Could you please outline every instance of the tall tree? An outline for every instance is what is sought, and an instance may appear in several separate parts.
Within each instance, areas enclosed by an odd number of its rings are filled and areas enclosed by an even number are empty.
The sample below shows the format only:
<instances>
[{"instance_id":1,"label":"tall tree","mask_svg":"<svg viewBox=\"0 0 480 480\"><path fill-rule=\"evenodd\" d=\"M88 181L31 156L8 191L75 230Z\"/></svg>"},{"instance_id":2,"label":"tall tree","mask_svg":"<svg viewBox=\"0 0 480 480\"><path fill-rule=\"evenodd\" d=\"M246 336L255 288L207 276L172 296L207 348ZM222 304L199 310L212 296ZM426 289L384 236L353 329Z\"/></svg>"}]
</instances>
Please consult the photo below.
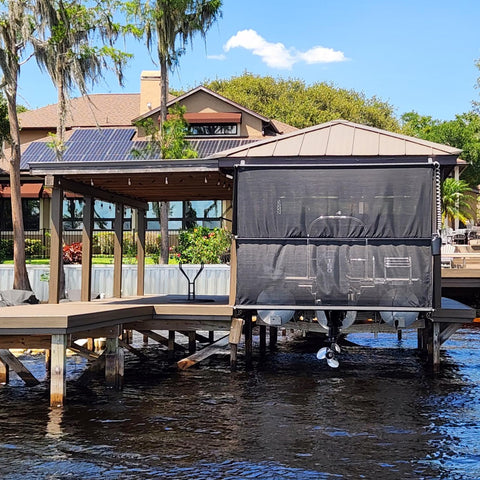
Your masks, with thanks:
<instances>
[{"instance_id":1,"label":"tall tree","mask_svg":"<svg viewBox=\"0 0 480 480\"><path fill-rule=\"evenodd\" d=\"M1 0L0 5L0 66L3 76L1 84L7 103L9 126L9 155L2 150L0 167L4 170L9 172L11 192L12 223L14 239L14 276L13 289L32 290L29 280L26 267L24 230L20 182L20 164L21 156L19 123L17 113L17 102L18 80L21 64L21 59L33 27L28 14L28 2L24 0Z\"/></svg>"},{"instance_id":2,"label":"tall tree","mask_svg":"<svg viewBox=\"0 0 480 480\"><path fill-rule=\"evenodd\" d=\"M35 57L40 68L47 71L57 91L58 99L57 108L58 116L57 133L53 143L58 156L62 154L64 147L65 127L70 95L76 88L83 95L88 95L88 83L95 84L101 79L106 68L111 68L116 71L120 84L122 83L122 69L129 55L113 47L122 27L113 20L113 13L117 3L113 0L106 0L94 2L87 2L80 0L39 0L35 2L36 34L32 39ZM101 45L97 47L96 40Z\"/></svg>"},{"instance_id":3,"label":"tall tree","mask_svg":"<svg viewBox=\"0 0 480 480\"><path fill-rule=\"evenodd\" d=\"M462 149L461 158L469 164L461 176L470 186L474 187L480 184L480 115L474 112L469 112L458 115L452 120L444 121L436 120L429 116L422 116L415 112L407 112L401 116L403 133L439 143Z\"/></svg>"},{"instance_id":4,"label":"tall tree","mask_svg":"<svg viewBox=\"0 0 480 480\"><path fill-rule=\"evenodd\" d=\"M206 83L207 87L220 94L240 104L269 118L281 121L298 128L302 128L315 125L332 120L341 119L364 124L391 131L398 131L400 127L394 113L394 109L390 104L375 97L368 98L360 92L338 88L332 84L323 82L307 85L303 80L276 78L269 76L261 76L246 72L242 75L223 80L217 79Z\"/></svg>"},{"instance_id":5,"label":"tall tree","mask_svg":"<svg viewBox=\"0 0 480 480\"><path fill-rule=\"evenodd\" d=\"M149 51L155 50L160 67L161 77L161 91L160 120L162 124L167 120L168 72L178 64L179 59L189 42L193 42L193 37L198 33L204 38L209 29L221 15L222 0L133 0L126 3L129 14L140 20L141 31L145 36ZM162 202L161 209L161 263L168 263L169 244L168 237L168 213L169 209L168 202Z\"/></svg>"}]
</instances>

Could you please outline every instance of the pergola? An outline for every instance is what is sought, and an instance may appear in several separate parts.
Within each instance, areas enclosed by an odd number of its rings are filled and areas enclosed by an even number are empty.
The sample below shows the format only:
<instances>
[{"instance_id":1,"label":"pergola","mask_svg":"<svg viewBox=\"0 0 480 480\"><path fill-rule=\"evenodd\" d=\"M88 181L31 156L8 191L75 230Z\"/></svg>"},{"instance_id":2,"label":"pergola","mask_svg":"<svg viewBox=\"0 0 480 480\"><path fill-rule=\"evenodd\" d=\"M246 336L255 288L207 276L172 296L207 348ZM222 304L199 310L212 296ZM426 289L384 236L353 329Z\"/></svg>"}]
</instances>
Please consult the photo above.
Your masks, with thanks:
<instances>
[{"instance_id":1,"label":"pergola","mask_svg":"<svg viewBox=\"0 0 480 480\"><path fill-rule=\"evenodd\" d=\"M64 191L81 195L84 199L82 243L82 272L81 301L91 301L92 244L93 239L94 219L93 211L95 199L115 204L114 241L114 297L119 298L121 294L122 270L123 207L131 207L136 214L138 260L137 295L144 295L145 232L146 228L145 214L148 209L148 202L184 200L232 200L232 177L219 171L217 160L191 159L193 160L145 160L110 162L57 162L32 164L30 170L32 175L45 178L45 187L52 189L51 220L51 250L49 303L58 303L60 299L60 279L62 251L62 228Z\"/></svg>"}]
</instances>

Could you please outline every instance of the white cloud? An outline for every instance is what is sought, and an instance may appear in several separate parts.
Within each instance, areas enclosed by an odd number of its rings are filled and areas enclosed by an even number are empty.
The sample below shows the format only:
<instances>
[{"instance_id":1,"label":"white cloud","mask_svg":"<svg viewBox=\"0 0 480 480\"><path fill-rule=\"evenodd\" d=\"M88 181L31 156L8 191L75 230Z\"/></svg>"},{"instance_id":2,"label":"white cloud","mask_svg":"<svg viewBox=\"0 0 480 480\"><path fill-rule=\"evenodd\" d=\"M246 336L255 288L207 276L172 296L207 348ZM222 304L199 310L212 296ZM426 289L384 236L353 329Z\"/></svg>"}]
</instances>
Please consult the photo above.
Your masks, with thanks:
<instances>
[{"instance_id":1,"label":"white cloud","mask_svg":"<svg viewBox=\"0 0 480 480\"><path fill-rule=\"evenodd\" d=\"M207 55L207 58L211 60L217 60L221 61L226 60L226 55L222 54L217 54L219 55Z\"/></svg>"},{"instance_id":2,"label":"white cloud","mask_svg":"<svg viewBox=\"0 0 480 480\"><path fill-rule=\"evenodd\" d=\"M341 62L347 60L343 52L334 50L331 48L316 46L303 53L301 52L298 53L299 57L300 58L309 64L324 63L328 63Z\"/></svg>"},{"instance_id":3,"label":"white cloud","mask_svg":"<svg viewBox=\"0 0 480 480\"><path fill-rule=\"evenodd\" d=\"M305 52L300 52L293 48L287 48L283 43L275 43L269 42L252 29L238 31L237 34L231 37L224 46L224 50L227 52L233 48L240 47L252 51L253 54L261 57L262 61L270 67L281 69L290 69L296 63L302 61L309 64L339 62L347 60L343 52L319 46L314 47Z\"/></svg>"}]
</instances>

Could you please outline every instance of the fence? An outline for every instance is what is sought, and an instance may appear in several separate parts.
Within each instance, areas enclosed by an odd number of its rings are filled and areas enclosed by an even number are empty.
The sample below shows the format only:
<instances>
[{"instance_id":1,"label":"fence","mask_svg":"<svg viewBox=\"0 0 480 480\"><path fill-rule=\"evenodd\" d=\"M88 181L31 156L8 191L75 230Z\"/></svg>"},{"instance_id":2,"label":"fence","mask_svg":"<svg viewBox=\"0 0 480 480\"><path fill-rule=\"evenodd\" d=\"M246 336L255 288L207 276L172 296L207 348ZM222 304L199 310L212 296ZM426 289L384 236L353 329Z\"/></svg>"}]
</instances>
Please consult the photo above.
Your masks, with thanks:
<instances>
[{"instance_id":1,"label":"fence","mask_svg":"<svg viewBox=\"0 0 480 480\"><path fill-rule=\"evenodd\" d=\"M187 281L177 265L147 265L145 269L145 294L175 294L186 295L188 291ZM222 263L217 265L206 265L196 281L196 294L201 295L228 295L230 282L230 266ZM94 298L103 292L107 298L113 296L113 265L93 265L92 272L92 297ZM27 269L33 292L40 301L48 301L49 265L28 265ZM81 271L81 265L64 265L67 297L72 301L80 299ZM122 296L131 296L136 294L137 265L122 265ZM10 290L13 285L13 265L0 265L0 290ZM184 265L184 270L191 279L198 273L199 265Z\"/></svg>"},{"instance_id":2,"label":"fence","mask_svg":"<svg viewBox=\"0 0 480 480\"><path fill-rule=\"evenodd\" d=\"M26 259L45 258L49 258L50 254L50 240L51 238L50 229L43 229L35 231L25 231L26 255ZM113 255L114 243L114 232L110 231L95 231L93 241L93 255ZM3 259L13 259L13 231L0 231L0 262ZM160 252L160 231L150 230L146 232L146 238L145 242L147 255L158 255ZM136 256L136 247L135 242L136 234L135 230L123 232L123 240L124 254L127 256ZM63 230L63 243L68 244L82 241L82 232L78 230ZM179 230L169 230L169 238L170 246L174 247L178 246L178 238Z\"/></svg>"}]
</instances>

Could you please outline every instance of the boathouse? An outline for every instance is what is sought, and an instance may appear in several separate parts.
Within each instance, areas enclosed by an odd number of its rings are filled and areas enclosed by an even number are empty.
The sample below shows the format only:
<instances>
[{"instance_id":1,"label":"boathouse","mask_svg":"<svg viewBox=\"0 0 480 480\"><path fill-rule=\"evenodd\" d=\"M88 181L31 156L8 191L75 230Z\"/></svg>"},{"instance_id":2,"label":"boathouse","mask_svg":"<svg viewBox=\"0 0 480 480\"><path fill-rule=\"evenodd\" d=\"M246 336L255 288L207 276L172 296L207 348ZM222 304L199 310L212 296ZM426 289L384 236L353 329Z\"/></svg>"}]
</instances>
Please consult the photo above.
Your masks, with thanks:
<instances>
[{"instance_id":1,"label":"boathouse","mask_svg":"<svg viewBox=\"0 0 480 480\"><path fill-rule=\"evenodd\" d=\"M378 316L375 327L394 332L407 327L418 328L420 348L426 352L434 365L440 364L439 347L460 325L473 319L473 309L441 297L439 225L439 182L458 164L459 149L339 120L231 149L205 158L187 160L135 159L126 154L125 140L110 136L102 151L120 153L106 162L79 161L75 162L42 161L30 163L30 174L45 179L45 186L52 190L50 304L9 308L0 320L3 347L32 344L51 348L51 404L62 404L65 393L65 352L67 347L91 356L76 346L75 339L100 336L108 338L103 358L108 379L119 384L123 375L122 349L129 345L118 338L126 330L138 330L175 348L175 332L186 332L193 352L198 330L231 332L212 348L230 344L232 363L236 360L237 348L244 323L246 360L252 360L252 320L257 320L263 341L268 326L273 339L279 326L326 333L331 345L317 353L334 367L338 366L338 334L373 327L361 320ZM145 214L149 201L208 199L234 201L234 238L231 253L230 297L203 299L156 297L144 296ZM84 196L84 200L81 302L59 303L62 242L63 195L67 191ZM114 299L91 300L93 203L96 198L116 204L114 278ZM130 206L136 213L138 257L137 298L122 298L122 251L123 207ZM198 354L180 364L187 367L203 357ZM89 142L72 144L72 148L89 149ZM160 337L159 330L169 330L169 338Z\"/></svg>"}]
</instances>

